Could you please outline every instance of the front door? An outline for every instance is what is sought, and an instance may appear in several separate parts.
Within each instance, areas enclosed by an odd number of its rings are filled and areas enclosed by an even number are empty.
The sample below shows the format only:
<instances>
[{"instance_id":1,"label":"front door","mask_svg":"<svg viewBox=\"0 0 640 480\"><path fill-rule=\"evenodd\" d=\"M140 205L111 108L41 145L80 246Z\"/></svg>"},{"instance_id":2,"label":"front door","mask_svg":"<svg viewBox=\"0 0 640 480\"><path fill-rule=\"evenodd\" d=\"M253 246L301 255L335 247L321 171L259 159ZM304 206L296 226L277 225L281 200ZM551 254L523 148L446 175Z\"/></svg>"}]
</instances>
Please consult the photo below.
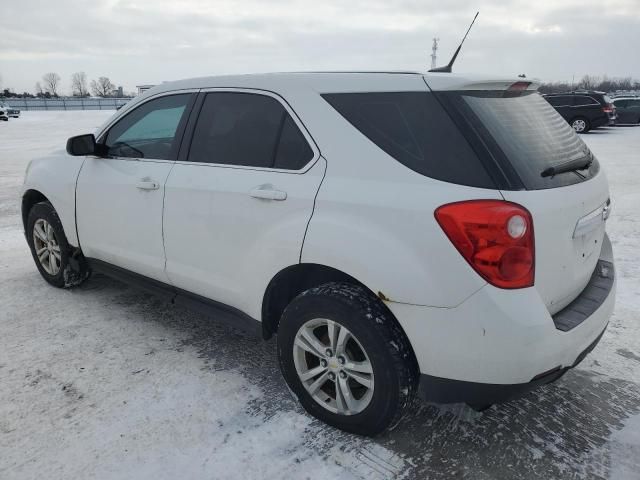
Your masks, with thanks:
<instances>
[{"instance_id":1,"label":"front door","mask_svg":"<svg viewBox=\"0 0 640 480\"><path fill-rule=\"evenodd\" d=\"M174 164L192 97L190 92L153 98L137 107L116 122L98 141L105 146L105 157L86 157L77 182L76 197L77 226L79 239L84 255L89 258L98 259L160 281L168 282L164 270L165 259L162 235L162 214L165 183Z\"/></svg>"}]
</instances>

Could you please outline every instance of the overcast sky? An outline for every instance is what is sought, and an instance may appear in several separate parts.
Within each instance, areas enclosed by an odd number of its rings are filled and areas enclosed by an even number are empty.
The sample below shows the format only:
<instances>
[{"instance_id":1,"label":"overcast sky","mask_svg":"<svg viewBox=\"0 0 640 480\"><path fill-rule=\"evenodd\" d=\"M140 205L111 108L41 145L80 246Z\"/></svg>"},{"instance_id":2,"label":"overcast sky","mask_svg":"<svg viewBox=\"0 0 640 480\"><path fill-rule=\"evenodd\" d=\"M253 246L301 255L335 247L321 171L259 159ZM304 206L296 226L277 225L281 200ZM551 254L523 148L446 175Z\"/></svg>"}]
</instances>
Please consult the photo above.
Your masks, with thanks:
<instances>
[{"instance_id":1,"label":"overcast sky","mask_svg":"<svg viewBox=\"0 0 640 480\"><path fill-rule=\"evenodd\" d=\"M0 73L3 88L31 91L44 73L54 71L61 75L63 92L69 92L71 73L84 70L90 79L106 75L116 84L133 91L135 85L213 74L281 71L365 69L422 70L429 69L432 37L440 37L439 65L447 62L477 9L481 13L453 70L460 72L476 72L514 75L521 73L547 81L578 79L585 74L640 77L640 0L318 0L314 1L292 0L91 0L13 0L3 1L0 23Z\"/></svg>"}]
</instances>

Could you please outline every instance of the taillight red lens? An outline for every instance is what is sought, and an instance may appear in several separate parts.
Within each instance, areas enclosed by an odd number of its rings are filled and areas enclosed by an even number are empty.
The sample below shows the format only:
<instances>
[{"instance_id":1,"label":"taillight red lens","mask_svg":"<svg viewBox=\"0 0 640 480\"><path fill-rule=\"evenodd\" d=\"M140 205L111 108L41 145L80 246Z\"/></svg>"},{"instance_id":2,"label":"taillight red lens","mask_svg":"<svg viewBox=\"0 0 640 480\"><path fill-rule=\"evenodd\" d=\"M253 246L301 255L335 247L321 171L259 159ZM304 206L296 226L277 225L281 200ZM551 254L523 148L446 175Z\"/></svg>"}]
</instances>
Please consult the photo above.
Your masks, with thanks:
<instances>
[{"instance_id":1,"label":"taillight red lens","mask_svg":"<svg viewBox=\"0 0 640 480\"><path fill-rule=\"evenodd\" d=\"M508 89L508 90L513 91L522 91L527 90L527 89L531 84L531 82L520 81L512 84Z\"/></svg>"},{"instance_id":2,"label":"taillight red lens","mask_svg":"<svg viewBox=\"0 0 640 480\"><path fill-rule=\"evenodd\" d=\"M610 105L605 105L607 106L603 106L602 111L606 113L612 113L613 111L613 107Z\"/></svg>"},{"instance_id":3,"label":"taillight red lens","mask_svg":"<svg viewBox=\"0 0 640 480\"><path fill-rule=\"evenodd\" d=\"M512 289L529 287L534 285L535 255L533 223L530 213L523 207L514 203L496 200L473 200L444 205L435 210L435 218L449 239L475 271L493 285L501 288Z\"/></svg>"}]
</instances>

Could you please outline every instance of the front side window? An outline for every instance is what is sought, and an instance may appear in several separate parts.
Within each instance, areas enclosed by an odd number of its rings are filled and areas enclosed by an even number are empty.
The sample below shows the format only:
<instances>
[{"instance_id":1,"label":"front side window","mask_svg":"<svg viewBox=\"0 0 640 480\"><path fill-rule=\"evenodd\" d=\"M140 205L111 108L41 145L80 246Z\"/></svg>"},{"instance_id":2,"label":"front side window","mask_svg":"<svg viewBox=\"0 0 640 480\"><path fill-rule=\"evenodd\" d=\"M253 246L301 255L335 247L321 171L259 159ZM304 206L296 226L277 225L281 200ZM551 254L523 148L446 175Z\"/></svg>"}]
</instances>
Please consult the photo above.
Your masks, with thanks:
<instances>
[{"instance_id":1,"label":"front side window","mask_svg":"<svg viewBox=\"0 0 640 480\"><path fill-rule=\"evenodd\" d=\"M176 158L179 140L176 135L185 116L185 111L192 94L179 94L158 98L145 103L128 114L114 125L109 131L104 141L109 156L136 158L145 158L171 160Z\"/></svg>"},{"instance_id":2,"label":"front side window","mask_svg":"<svg viewBox=\"0 0 640 480\"><path fill-rule=\"evenodd\" d=\"M207 93L201 109L195 129L189 153L189 160L195 162L234 165L241 166L298 170L305 166L313 157L313 153L306 140L289 114L277 100L269 96L249 93L225 92Z\"/></svg>"}]
</instances>

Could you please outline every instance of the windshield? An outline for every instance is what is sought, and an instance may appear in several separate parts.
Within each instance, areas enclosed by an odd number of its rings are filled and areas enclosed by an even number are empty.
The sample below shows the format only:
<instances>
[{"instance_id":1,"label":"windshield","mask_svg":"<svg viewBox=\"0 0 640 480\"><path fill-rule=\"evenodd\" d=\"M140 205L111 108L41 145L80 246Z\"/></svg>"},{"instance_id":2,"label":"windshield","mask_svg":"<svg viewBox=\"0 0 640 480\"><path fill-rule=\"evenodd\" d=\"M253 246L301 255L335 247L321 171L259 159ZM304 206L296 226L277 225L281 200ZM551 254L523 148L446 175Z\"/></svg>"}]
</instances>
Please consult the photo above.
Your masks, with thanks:
<instances>
[{"instance_id":1,"label":"windshield","mask_svg":"<svg viewBox=\"0 0 640 480\"><path fill-rule=\"evenodd\" d=\"M514 173L525 189L538 189L551 188L578 183L596 174L598 170L598 164L586 145L568 124L545 99L536 92L469 91L450 94L455 97L453 103L470 123L476 134L480 136L498 162ZM593 158L589 170L563 172L556 175L543 177L541 173L551 168L558 170L564 165L583 165Z\"/></svg>"}]
</instances>

